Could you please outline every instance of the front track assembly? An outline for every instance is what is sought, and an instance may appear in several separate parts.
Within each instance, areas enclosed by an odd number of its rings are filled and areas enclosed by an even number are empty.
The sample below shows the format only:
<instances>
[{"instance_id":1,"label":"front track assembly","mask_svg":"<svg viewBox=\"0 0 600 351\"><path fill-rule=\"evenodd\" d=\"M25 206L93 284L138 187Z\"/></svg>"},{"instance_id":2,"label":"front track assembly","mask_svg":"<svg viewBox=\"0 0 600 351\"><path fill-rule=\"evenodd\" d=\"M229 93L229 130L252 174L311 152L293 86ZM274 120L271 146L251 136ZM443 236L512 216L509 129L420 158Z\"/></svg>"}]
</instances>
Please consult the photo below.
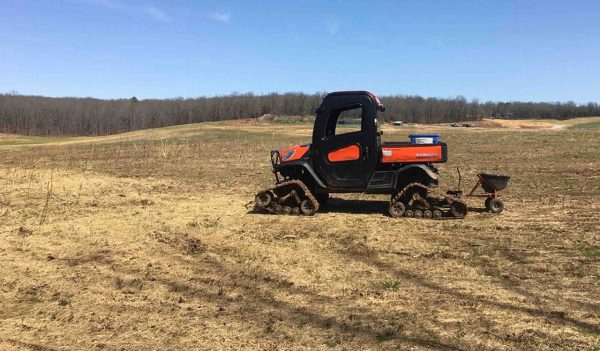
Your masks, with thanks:
<instances>
[{"instance_id":1,"label":"front track assembly","mask_svg":"<svg viewBox=\"0 0 600 351\"><path fill-rule=\"evenodd\" d=\"M255 210L265 212L277 214L300 215L313 215L319 210L319 203L315 197L304 183L298 180L290 180L281 182L270 188L259 192L255 198Z\"/></svg>"},{"instance_id":2,"label":"front track assembly","mask_svg":"<svg viewBox=\"0 0 600 351\"><path fill-rule=\"evenodd\" d=\"M390 199L390 204L388 209L390 216L395 217L431 218L435 219L450 218L464 218L468 211L466 203L457 197L448 194L442 195L437 195L433 189L420 183L410 183Z\"/></svg>"}]
</instances>

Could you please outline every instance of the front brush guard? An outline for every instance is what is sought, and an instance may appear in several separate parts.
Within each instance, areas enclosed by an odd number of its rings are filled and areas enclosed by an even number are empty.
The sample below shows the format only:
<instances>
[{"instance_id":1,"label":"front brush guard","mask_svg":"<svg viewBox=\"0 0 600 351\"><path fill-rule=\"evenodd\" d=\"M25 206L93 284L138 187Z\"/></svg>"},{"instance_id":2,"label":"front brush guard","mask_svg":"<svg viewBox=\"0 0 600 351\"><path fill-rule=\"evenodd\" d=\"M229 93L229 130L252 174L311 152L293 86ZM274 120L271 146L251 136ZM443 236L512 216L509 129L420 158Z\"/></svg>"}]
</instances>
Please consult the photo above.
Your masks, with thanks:
<instances>
[{"instance_id":1,"label":"front brush guard","mask_svg":"<svg viewBox=\"0 0 600 351\"><path fill-rule=\"evenodd\" d=\"M270 157L272 165L272 170L275 175L276 180L276 184L279 184L280 182L278 175L278 168L282 161L281 156L278 150L272 150L270 153Z\"/></svg>"}]
</instances>

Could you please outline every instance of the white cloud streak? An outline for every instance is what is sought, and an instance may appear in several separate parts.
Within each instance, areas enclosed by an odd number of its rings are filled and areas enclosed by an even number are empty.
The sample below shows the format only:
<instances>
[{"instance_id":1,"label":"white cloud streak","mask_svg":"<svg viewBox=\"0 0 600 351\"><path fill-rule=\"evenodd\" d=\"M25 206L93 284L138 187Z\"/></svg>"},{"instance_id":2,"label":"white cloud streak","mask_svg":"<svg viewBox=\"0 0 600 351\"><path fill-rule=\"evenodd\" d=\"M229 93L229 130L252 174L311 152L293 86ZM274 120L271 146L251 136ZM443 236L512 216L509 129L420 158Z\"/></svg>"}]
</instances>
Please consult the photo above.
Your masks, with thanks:
<instances>
[{"instance_id":1,"label":"white cloud streak","mask_svg":"<svg viewBox=\"0 0 600 351\"><path fill-rule=\"evenodd\" d=\"M215 11L217 12L213 12L210 14L210 18L217 21L228 23L231 21L231 14L227 12L221 12Z\"/></svg>"},{"instance_id":2,"label":"white cloud streak","mask_svg":"<svg viewBox=\"0 0 600 351\"><path fill-rule=\"evenodd\" d=\"M118 1L114 0L90 0L89 2L93 3L100 6L116 10L122 11L126 11L127 7Z\"/></svg>"},{"instance_id":3,"label":"white cloud streak","mask_svg":"<svg viewBox=\"0 0 600 351\"><path fill-rule=\"evenodd\" d=\"M173 20L161 10L159 8L149 5L151 6L147 6L144 8L145 12L153 18L159 21L164 22L170 22Z\"/></svg>"},{"instance_id":4,"label":"white cloud streak","mask_svg":"<svg viewBox=\"0 0 600 351\"><path fill-rule=\"evenodd\" d=\"M124 13L130 15L135 15L141 13L155 20L167 23L168 22L172 22L172 18L168 15L162 10L157 7L152 5L148 5L143 7L137 7L126 5L125 3L118 0L87 0L87 2L110 9Z\"/></svg>"},{"instance_id":5,"label":"white cloud streak","mask_svg":"<svg viewBox=\"0 0 600 351\"><path fill-rule=\"evenodd\" d=\"M327 24L327 31L328 31L330 35L335 35L339 30L339 26L340 28L339 22L335 21L328 21Z\"/></svg>"}]
</instances>

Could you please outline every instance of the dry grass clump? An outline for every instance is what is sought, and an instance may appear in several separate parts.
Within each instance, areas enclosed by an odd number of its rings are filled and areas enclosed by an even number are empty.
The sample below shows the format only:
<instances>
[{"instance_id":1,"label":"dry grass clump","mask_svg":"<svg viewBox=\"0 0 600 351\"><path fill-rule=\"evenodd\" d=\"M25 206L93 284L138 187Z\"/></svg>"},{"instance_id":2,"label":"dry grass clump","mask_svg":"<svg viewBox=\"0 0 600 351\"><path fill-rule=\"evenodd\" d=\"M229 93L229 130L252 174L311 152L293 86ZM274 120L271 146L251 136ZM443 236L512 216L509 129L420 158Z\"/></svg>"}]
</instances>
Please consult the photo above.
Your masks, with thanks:
<instances>
[{"instance_id":1,"label":"dry grass clump","mask_svg":"<svg viewBox=\"0 0 600 351\"><path fill-rule=\"evenodd\" d=\"M441 166L444 189L456 185L455 167L460 166L467 187L479 170L514 176L505 194L506 211L500 216L479 212L480 200L470 202L473 210L465 220L432 221L390 218L384 215L388 197L355 194L334 197L329 206L312 218L249 214L245 206L259 188L272 184L268 150L310 140L311 126L235 126L206 124L129 134L125 136L29 147L5 146L0 153L0 350L102 349L106 350L189 349L458 349L474 350L521 349L598 349L600 345L600 285L600 207L596 198L600 190L600 150L597 129L575 129L518 131L426 127L427 131L439 131L449 146L450 162ZM386 129L387 140L403 140L415 130Z\"/></svg>"}]
</instances>

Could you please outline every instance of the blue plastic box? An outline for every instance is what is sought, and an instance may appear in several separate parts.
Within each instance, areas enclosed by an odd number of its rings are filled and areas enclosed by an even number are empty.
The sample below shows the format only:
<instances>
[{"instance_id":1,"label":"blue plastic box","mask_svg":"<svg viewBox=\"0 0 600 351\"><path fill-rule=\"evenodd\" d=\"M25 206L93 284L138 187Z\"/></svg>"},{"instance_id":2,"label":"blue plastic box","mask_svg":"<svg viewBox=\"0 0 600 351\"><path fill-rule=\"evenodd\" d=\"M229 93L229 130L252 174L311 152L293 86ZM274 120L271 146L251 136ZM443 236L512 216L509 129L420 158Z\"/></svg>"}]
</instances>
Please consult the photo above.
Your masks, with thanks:
<instances>
[{"instance_id":1,"label":"blue plastic box","mask_svg":"<svg viewBox=\"0 0 600 351\"><path fill-rule=\"evenodd\" d=\"M413 135L409 135L409 136L411 143L417 143L417 139L420 138L428 138L432 139L433 143L435 144L439 143L440 136L437 134L411 134Z\"/></svg>"}]
</instances>

